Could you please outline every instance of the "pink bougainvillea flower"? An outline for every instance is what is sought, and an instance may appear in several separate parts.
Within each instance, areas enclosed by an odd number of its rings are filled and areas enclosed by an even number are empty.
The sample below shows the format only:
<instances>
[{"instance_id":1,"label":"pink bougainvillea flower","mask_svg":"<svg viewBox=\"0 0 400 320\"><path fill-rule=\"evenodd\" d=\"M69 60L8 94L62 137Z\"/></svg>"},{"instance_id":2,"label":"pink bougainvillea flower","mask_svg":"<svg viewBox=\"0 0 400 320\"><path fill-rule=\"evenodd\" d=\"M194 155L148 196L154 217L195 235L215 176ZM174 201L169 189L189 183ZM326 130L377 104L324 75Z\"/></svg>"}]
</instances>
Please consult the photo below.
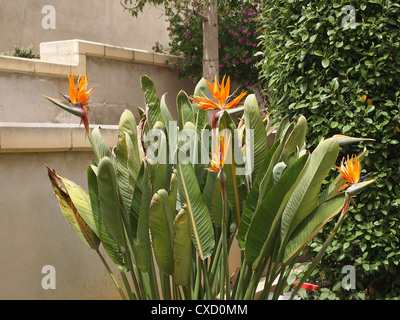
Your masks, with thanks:
<instances>
[{"instance_id":1,"label":"pink bougainvillea flower","mask_svg":"<svg viewBox=\"0 0 400 320\"><path fill-rule=\"evenodd\" d=\"M55 99L45 96L49 100L58 106L71 113L81 118L81 123L83 122L86 130L89 134L89 126L87 112L90 112L91 110L89 106L90 101L89 98L90 94L94 92L96 86L88 90L88 82L86 74L79 78L75 86L73 73L70 77L68 74L69 84L69 95L60 94L68 101L66 102L61 100Z\"/></svg>"}]
</instances>

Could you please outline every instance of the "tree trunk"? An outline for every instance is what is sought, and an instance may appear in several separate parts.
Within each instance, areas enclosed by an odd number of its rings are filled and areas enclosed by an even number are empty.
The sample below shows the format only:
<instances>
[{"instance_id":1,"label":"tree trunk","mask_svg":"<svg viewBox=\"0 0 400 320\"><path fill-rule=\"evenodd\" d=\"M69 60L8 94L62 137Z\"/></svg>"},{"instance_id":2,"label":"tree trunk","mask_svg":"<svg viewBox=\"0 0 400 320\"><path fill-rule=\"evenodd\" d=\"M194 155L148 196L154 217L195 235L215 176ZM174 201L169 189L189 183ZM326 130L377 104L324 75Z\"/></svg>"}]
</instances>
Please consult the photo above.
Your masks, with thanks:
<instances>
[{"instance_id":1,"label":"tree trunk","mask_svg":"<svg viewBox=\"0 0 400 320\"><path fill-rule=\"evenodd\" d=\"M216 76L219 82L219 61L218 38L218 29L217 0L210 0L210 3L204 8L203 15L206 17L203 20L203 77L213 83Z\"/></svg>"},{"instance_id":2,"label":"tree trunk","mask_svg":"<svg viewBox=\"0 0 400 320\"><path fill-rule=\"evenodd\" d=\"M204 16L203 21L203 60L202 64L203 68L203 77L212 83L214 83L215 77L219 82L219 61L218 38L218 29L217 0L210 0L209 5L205 5L203 13ZM211 123L215 112L209 111L207 114L207 119L209 123Z\"/></svg>"}]
</instances>

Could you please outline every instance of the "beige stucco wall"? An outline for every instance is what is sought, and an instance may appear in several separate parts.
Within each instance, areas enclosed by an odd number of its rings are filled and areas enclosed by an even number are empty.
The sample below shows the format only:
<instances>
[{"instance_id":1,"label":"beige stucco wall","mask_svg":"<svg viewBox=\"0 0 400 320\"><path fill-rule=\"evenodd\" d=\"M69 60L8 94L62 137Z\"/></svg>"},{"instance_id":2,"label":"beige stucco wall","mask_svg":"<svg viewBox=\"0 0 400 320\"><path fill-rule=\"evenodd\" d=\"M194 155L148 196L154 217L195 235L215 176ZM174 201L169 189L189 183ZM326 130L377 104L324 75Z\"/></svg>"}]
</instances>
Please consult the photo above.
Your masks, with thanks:
<instances>
[{"instance_id":1,"label":"beige stucco wall","mask_svg":"<svg viewBox=\"0 0 400 320\"><path fill-rule=\"evenodd\" d=\"M89 152L55 152L41 153L0 153L0 222L0 300L27 299L119 299L119 295L100 260L94 250L89 249L75 234L62 214L52 191L47 175L46 164L57 169L58 173L66 173L68 177L86 188L86 166L95 157ZM41 283L46 274L42 274L42 268L47 265L53 265L56 271L55 278L56 288L44 290Z\"/></svg>"},{"instance_id":2,"label":"beige stucco wall","mask_svg":"<svg viewBox=\"0 0 400 320\"><path fill-rule=\"evenodd\" d=\"M166 45L168 44L167 24L164 18L162 9L152 6L147 6L142 14L135 18L121 6L119 0L71 0L67 1L41 0L0 0L0 52L13 50L14 43L18 41L21 46L26 47L32 42L35 52L39 52L39 46L41 42L75 39L79 39L151 51L152 47L156 41ZM42 12L42 8L47 5L54 6L56 13L56 29L42 29L42 21L46 14Z\"/></svg>"}]
</instances>

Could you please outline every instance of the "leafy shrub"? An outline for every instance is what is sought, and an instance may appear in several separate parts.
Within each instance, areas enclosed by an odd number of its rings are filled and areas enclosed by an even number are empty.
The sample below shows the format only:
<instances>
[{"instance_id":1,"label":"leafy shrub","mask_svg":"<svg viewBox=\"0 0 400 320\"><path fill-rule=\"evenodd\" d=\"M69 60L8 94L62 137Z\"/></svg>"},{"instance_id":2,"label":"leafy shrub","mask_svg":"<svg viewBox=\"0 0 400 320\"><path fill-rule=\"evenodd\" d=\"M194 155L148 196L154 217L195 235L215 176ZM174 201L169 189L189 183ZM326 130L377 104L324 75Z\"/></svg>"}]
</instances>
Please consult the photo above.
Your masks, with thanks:
<instances>
[{"instance_id":1,"label":"leafy shrub","mask_svg":"<svg viewBox=\"0 0 400 320\"><path fill-rule=\"evenodd\" d=\"M320 275L329 282L341 298L357 298L353 290L344 291L338 283L343 277L341 268L348 264L357 268L357 291L366 293L366 298L389 298L400 295L399 282L400 242L399 238L400 172L399 148L400 128L399 110L400 104L400 57L398 53L400 42L400 7L398 3L378 0L344 1L296 1L264 0L265 10L261 19L265 30L260 40L263 54L261 77L267 87L266 92L271 103L270 108L273 114L294 117L303 114L310 122L308 141L315 146L322 136L338 133L377 139L372 143L367 143L368 157L363 163L362 175L373 172L378 181L374 186L357 198L358 212L349 215L326 254L320 269ZM320 247L325 236L323 232L316 237L313 249ZM355 13L355 25L342 24L350 18Z\"/></svg>"},{"instance_id":2,"label":"leafy shrub","mask_svg":"<svg viewBox=\"0 0 400 320\"><path fill-rule=\"evenodd\" d=\"M2 55L8 55L16 57L26 58L33 59L37 59L41 56L39 54L35 54L33 51L34 46L31 44L26 48L22 47L17 43L14 44L14 49L11 53L7 51L5 52L0 53Z\"/></svg>"}]
</instances>

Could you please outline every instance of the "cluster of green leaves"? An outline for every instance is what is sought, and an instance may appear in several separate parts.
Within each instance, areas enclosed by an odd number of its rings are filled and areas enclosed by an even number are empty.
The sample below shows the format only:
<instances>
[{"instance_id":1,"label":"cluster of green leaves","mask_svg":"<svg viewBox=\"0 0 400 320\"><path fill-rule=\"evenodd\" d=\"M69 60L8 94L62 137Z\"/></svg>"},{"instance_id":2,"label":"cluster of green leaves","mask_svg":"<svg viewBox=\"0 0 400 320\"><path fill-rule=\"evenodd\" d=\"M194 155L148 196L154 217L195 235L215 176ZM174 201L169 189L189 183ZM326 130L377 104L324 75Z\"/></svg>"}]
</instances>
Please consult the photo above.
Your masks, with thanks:
<instances>
[{"instance_id":1,"label":"cluster of green leaves","mask_svg":"<svg viewBox=\"0 0 400 320\"><path fill-rule=\"evenodd\" d=\"M258 70L257 65L261 59L261 56L256 56L259 31L260 24L259 1L249 0L234 0L232 1L218 1L218 8L219 59L219 69L221 74L229 74L232 80L246 88L258 84ZM156 43L154 50L157 52L162 52L178 56L182 56L186 58L183 65L171 64L172 68L177 71L179 77L192 79L195 83L201 79L202 73L203 39L202 22L202 18L194 14L192 10L182 10L180 11L176 10L165 11L170 24L169 31L169 35L170 39L169 48L165 48Z\"/></svg>"},{"instance_id":2,"label":"cluster of green leaves","mask_svg":"<svg viewBox=\"0 0 400 320\"><path fill-rule=\"evenodd\" d=\"M288 115L292 117L301 114L307 117L310 123L308 142L314 145L325 135L340 133L377 139L372 143L368 143L368 158L363 163L362 175L373 171L372 177L379 178L375 185L357 199L359 213L349 214L340 232L327 252L319 273L334 285L344 276L340 272L342 265L350 264L357 268L357 290L366 292L369 298L388 298L400 295L399 286L400 241L399 216L400 194L399 149L400 127L399 109L400 105L400 57L398 53L400 45L400 5L394 1L372 0L348 1L296 1L264 0L265 9L262 18L265 31L260 40L264 57L261 66L261 77L267 86L266 93L271 100L270 110L277 115ZM335 286L340 297L354 296L351 291L340 291L340 286ZM321 233L315 240L314 249L319 247L325 235ZM346 150L355 154L355 150Z\"/></svg>"},{"instance_id":3,"label":"cluster of green leaves","mask_svg":"<svg viewBox=\"0 0 400 320\"><path fill-rule=\"evenodd\" d=\"M35 53L33 49L35 47L31 44L25 48L19 45L19 43L15 43L14 45L14 49L11 53L8 51L7 51L0 53L0 55L8 55L16 57L27 58L32 59L36 59L40 58L40 55Z\"/></svg>"}]
</instances>

